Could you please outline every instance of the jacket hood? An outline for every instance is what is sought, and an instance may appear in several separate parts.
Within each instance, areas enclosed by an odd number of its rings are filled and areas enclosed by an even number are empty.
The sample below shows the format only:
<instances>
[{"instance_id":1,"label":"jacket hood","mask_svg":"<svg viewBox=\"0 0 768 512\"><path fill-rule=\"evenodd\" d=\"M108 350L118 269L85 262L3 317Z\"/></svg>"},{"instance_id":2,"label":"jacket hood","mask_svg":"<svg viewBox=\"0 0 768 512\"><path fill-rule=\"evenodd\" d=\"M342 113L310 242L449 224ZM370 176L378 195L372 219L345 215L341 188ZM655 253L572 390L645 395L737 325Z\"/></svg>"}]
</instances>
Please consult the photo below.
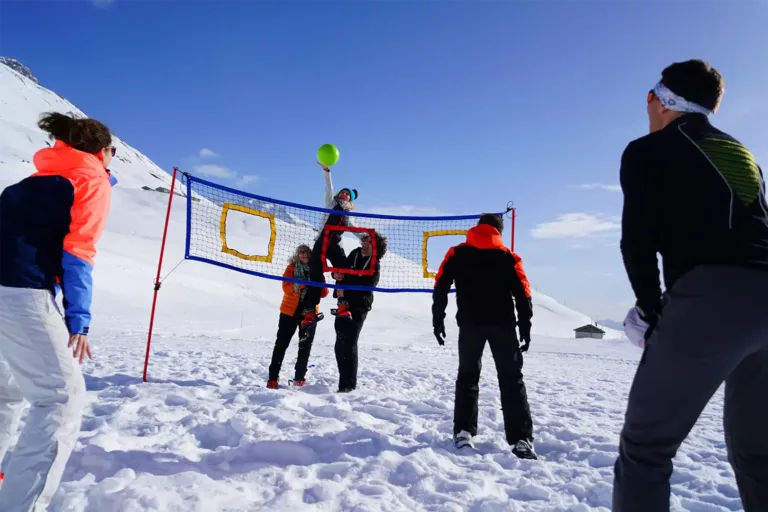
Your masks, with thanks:
<instances>
[{"instance_id":1,"label":"jacket hood","mask_svg":"<svg viewBox=\"0 0 768 512\"><path fill-rule=\"evenodd\" d=\"M468 245L480 249L492 249L509 250L504 244L500 233L495 227L485 224L481 224L470 229L467 234L466 243Z\"/></svg>"},{"instance_id":2,"label":"jacket hood","mask_svg":"<svg viewBox=\"0 0 768 512\"><path fill-rule=\"evenodd\" d=\"M108 173L102 160L95 155L77 150L61 141L57 141L53 147L40 150L34 154L33 161L39 175L66 175L76 170L96 173L101 174Z\"/></svg>"}]
</instances>

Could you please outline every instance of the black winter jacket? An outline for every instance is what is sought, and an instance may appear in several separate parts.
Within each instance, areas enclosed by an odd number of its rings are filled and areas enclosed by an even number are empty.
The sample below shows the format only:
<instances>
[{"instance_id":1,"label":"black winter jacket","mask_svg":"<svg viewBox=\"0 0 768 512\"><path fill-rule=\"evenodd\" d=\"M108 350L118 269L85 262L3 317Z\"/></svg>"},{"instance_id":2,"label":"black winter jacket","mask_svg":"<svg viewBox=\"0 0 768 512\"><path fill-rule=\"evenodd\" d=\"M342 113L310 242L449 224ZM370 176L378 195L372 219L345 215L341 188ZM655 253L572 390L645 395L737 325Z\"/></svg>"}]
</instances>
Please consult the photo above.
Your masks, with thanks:
<instances>
[{"instance_id":1,"label":"black winter jacket","mask_svg":"<svg viewBox=\"0 0 768 512\"><path fill-rule=\"evenodd\" d=\"M436 276L432 310L434 326L443 325L449 292L453 283L456 283L457 325L519 325L522 333L530 333L531 319L533 315L530 288L520 257L504 246L498 229L488 225L479 225L469 230L466 242L450 249L446 255ZM517 319L514 313L517 308Z\"/></svg>"},{"instance_id":2,"label":"black winter jacket","mask_svg":"<svg viewBox=\"0 0 768 512\"><path fill-rule=\"evenodd\" d=\"M731 136L712 126L704 114L685 114L661 130L632 141L623 152L620 175L624 199L622 221L621 250L626 270L640 307L646 313L659 313L662 305L657 253L661 253L666 288L670 289L681 276L698 265L728 265L754 267L768 270L768 209L762 172L749 150Z\"/></svg>"},{"instance_id":3,"label":"black winter jacket","mask_svg":"<svg viewBox=\"0 0 768 512\"><path fill-rule=\"evenodd\" d=\"M351 290L345 288L343 300L346 300L351 311L370 311L374 300L374 296L372 291ZM345 274L343 280L339 284L346 285L377 287L380 276L380 262L376 260L372 275L365 275ZM360 248L356 248L351 252L347 258L347 268L353 270L370 270L371 258L363 256ZM337 296L336 290L333 297Z\"/></svg>"}]
</instances>

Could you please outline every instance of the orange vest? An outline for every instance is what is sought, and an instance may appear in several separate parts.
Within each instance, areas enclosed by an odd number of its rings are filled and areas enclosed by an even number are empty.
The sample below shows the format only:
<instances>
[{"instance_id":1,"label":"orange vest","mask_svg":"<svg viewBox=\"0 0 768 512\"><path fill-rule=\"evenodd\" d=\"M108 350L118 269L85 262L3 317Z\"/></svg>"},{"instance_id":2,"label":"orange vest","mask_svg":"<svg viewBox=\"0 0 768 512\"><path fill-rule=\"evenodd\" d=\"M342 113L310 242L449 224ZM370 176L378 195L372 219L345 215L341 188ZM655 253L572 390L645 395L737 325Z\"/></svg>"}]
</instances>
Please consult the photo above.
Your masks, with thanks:
<instances>
[{"instance_id":1,"label":"orange vest","mask_svg":"<svg viewBox=\"0 0 768 512\"><path fill-rule=\"evenodd\" d=\"M305 285L301 284L298 292L295 291L294 282L284 281L282 283L282 287L284 295L280 308L280 313L291 316L295 315L301 299L301 292L305 287ZM283 275L285 277L294 278L295 264L291 263L287 267ZM321 299L327 296L329 292L327 288L323 288L321 291ZM325 283L325 277L323 276L322 282Z\"/></svg>"}]
</instances>

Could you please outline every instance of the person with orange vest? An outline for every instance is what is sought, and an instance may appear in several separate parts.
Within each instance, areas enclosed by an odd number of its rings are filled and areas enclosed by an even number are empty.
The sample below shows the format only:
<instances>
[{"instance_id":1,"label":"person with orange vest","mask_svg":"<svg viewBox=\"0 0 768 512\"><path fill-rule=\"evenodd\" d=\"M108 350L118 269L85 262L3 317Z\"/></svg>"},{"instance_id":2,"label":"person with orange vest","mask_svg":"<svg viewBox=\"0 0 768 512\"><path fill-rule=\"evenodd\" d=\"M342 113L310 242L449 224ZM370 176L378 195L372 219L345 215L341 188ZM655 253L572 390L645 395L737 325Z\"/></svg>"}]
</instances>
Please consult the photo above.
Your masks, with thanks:
<instances>
[{"instance_id":1,"label":"person with orange vest","mask_svg":"<svg viewBox=\"0 0 768 512\"><path fill-rule=\"evenodd\" d=\"M519 256L504 245L501 236L504 221L500 215L485 214L480 217L478 224L468 231L466 242L449 249L436 275L432 309L434 333L439 344L444 346L445 330L444 321L449 292L454 281L456 286L459 362L455 393L454 424L454 442L458 448L472 445L472 438L477 434L479 383L483 351L487 341L490 347L497 369L506 437L514 455L526 459L537 459L533 446L532 419L522 372L522 353L529 349L531 338L531 319L533 315L530 287ZM515 327L519 330L520 343L516 334Z\"/></svg>"},{"instance_id":2,"label":"person with orange vest","mask_svg":"<svg viewBox=\"0 0 768 512\"><path fill-rule=\"evenodd\" d=\"M274 389L278 388L279 375L285 353L295 332L299 328L299 347L293 383L298 386L304 386L307 368L317 324L302 325L305 314L308 287L300 282L290 281L283 281L282 286L284 295L281 305L277 336L269 369L267 388ZM295 252L283 275L287 278L299 281L308 281L310 277L310 266L312 251L308 245L300 245ZM327 288L319 288L320 299L327 296L329 292ZM325 278L321 273L319 280L325 284Z\"/></svg>"},{"instance_id":3,"label":"person with orange vest","mask_svg":"<svg viewBox=\"0 0 768 512\"><path fill-rule=\"evenodd\" d=\"M25 425L4 467L4 481L0 489L0 509L17 512L41 511L46 509L58 487L67 461L78 438L87 388L79 364L92 356L88 335L91 321L92 273L97 242L103 233L111 202L111 186L117 183L107 168L116 152L109 129L99 121L74 117L58 113L43 114L38 126L55 140L54 146L38 151L33 158L37 172L4 190L0 197L0 333L0 462L9 447L11 438L18 425L20 410L24 399L31 404ZM63 293L63 316L54 298L60 289Z\"/></svg>"}]
</instances>

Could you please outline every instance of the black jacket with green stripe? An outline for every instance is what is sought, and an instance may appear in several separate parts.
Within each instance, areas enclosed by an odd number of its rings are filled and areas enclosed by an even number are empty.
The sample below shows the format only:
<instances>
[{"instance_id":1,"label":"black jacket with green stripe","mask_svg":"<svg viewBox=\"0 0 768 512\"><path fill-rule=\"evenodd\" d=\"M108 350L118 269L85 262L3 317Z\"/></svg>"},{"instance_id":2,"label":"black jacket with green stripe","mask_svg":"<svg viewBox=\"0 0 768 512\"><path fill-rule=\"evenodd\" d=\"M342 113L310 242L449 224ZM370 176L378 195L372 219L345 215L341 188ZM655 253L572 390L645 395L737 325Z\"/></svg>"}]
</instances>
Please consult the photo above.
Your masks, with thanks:
<instances>
[{"instance_id":1,"label":"black jacket with green stripe","mask_svg":"<svg viewBox=\"0 0 768 512\"><path fill-rule=\"evenodd\" d=\"M624 198L622 220L621 251L628 276L640 307L647 312L661 312L661 290L657 254L662 256L665 287L669 290L682 275L699 265L725 265L763 268L768 272L768 212L763 175L751 152L734 138L711 125L708 118L701 114L685 114L661 130L632 141L626 148L622 156L620 176Z\"/></svg>"}]
</instances>

